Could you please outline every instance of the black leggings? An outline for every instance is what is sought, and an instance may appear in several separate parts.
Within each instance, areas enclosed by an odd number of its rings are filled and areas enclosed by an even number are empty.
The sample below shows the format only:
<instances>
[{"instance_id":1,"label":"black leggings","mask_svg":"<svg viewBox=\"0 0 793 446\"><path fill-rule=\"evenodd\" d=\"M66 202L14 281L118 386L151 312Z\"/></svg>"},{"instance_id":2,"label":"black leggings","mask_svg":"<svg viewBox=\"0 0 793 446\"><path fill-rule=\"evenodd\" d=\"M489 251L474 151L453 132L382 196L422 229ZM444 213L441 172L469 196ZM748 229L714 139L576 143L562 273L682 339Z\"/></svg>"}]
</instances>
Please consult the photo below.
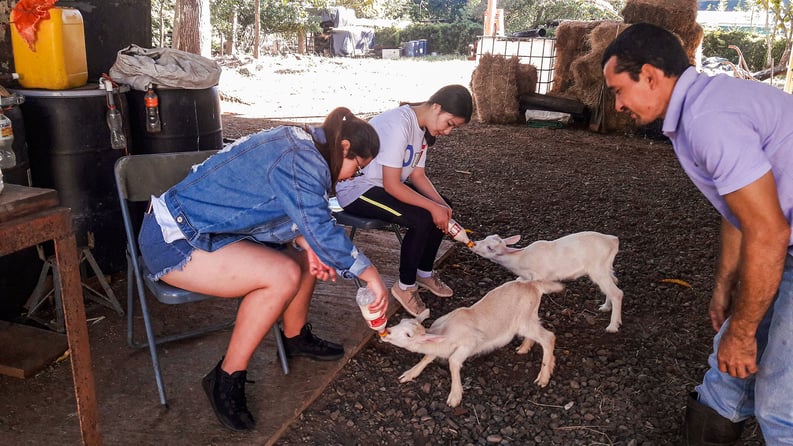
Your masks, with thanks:
<instances>
[{"instance_id":1,"label":"black leggings","mask_svg":"<svg viewBox=\"0 0 793 446\"><path fill-rule=\"evenodd\" d=\"M403 203L387 193L383 187L373 187L343 209L347 212L364 217L374 218L394 223L407 228L401 247L399 274L399 280L406 285L415 284L417 268L426 271L432 271L437 253L444 235L434 224L431 213L423 208ZM442 196L446 203L451 204L446 197Z\"/></svg>"}]
</instances>

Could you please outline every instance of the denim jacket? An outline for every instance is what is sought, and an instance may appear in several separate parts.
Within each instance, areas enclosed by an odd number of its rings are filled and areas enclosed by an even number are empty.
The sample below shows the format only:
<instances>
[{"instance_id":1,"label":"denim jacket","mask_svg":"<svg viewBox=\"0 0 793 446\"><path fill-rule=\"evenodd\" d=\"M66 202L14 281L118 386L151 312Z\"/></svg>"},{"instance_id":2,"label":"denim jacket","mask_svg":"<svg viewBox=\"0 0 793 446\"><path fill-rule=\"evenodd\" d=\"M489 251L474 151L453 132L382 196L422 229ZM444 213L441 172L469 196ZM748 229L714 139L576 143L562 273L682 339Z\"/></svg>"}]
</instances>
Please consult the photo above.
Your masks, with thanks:
<instances>
[{"instance_id":1,"label":"denim jacket","mask_svg":"<svg viewBox=\"0 0 793 446\"><path fill-rule=\"evenodd\" d=\"M302 234L324 264L336 269L340 277L351 278L359 275L372 264L365 255L359 252L345 234L344 228L336 224L328 205L328 192L332 186L329 166L314 145L311 135L299 127L284 126L251 135L232 144L193 168L187 177L171 188L162 196L170 213L188 242L196 248L211 252L231 243L244 239L273 243L287 243ZM321 129L311 129L319 139L325 139Z\"/></svg>"}]
</instances>

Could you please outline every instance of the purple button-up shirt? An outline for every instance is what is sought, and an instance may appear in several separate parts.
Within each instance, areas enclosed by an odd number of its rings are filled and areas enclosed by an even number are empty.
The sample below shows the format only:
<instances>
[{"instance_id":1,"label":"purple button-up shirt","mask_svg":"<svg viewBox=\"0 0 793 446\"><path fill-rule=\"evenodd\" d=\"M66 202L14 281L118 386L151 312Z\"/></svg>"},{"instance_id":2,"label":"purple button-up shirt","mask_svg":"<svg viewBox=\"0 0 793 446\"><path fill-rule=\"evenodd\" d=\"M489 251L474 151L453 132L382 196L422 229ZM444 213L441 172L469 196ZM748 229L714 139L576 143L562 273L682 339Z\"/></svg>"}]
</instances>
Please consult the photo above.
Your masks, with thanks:
<instances>
[{"instance_id":1,"label":"purple button-up shirt","mask_svg":"<svg viewBox=\"0 0 793 446\"><path fill-rule=\"evenodd\" d=\"M739 223L728 207L723 196L749 185L771 170L775 178L781 207L788 222L793 221L793 96L766 84L719 75L712 77L697 72L691 66L680 77L675 85L663 123L663 133L671 139L676 154L684 170L698 188L724 218L740 229Z\"/></svg>"}]
</instances>

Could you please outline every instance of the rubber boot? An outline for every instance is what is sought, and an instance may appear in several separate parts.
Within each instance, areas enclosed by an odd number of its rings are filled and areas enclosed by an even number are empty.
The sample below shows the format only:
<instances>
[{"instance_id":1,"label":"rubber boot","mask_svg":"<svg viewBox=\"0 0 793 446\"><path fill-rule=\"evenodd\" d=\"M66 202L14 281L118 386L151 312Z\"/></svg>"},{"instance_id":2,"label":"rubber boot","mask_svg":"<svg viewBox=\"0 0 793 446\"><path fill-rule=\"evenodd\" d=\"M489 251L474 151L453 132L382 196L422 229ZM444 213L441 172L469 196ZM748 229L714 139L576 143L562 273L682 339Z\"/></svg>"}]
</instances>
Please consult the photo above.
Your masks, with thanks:
<instances>
[{"instance_id":1,"label":"rubber boot","mask_svg":"<svg viewBox=\"0 0 793 446\"><path fill-rule=\"evenodd\" d=\"M719 414L711 408L699 402L697 392L691 392L689 395L683 429L683 446L729 446L738 444L745 422L734 423Z\"/></svg>"}]
</instances>

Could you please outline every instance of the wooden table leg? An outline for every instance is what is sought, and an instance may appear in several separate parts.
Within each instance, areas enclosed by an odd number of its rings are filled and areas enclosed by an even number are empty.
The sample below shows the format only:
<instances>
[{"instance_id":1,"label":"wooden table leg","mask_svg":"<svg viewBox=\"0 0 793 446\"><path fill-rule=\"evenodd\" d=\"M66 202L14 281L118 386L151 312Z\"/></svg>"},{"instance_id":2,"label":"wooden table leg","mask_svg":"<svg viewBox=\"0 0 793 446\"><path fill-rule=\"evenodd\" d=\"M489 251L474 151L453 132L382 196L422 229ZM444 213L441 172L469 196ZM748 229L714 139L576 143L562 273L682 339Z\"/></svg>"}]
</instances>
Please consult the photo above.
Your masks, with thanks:
<instances>
[{"instance_id":1,"label":"wooden table leg","mask_svg":"<svg viewBox=\"0 0 793 446\"><path fill-rule=\"evenodd\" d=\"M65 326L70 352L70 358L76 399L83 443L87 445L101 445L102 441L98 426L98 412L91 361L89 339L82 293L75 236L72 231L64 231L68 234L54 239L56 258L59 272L58 276L62 297Z\"/></svg>"}]
</instances>

